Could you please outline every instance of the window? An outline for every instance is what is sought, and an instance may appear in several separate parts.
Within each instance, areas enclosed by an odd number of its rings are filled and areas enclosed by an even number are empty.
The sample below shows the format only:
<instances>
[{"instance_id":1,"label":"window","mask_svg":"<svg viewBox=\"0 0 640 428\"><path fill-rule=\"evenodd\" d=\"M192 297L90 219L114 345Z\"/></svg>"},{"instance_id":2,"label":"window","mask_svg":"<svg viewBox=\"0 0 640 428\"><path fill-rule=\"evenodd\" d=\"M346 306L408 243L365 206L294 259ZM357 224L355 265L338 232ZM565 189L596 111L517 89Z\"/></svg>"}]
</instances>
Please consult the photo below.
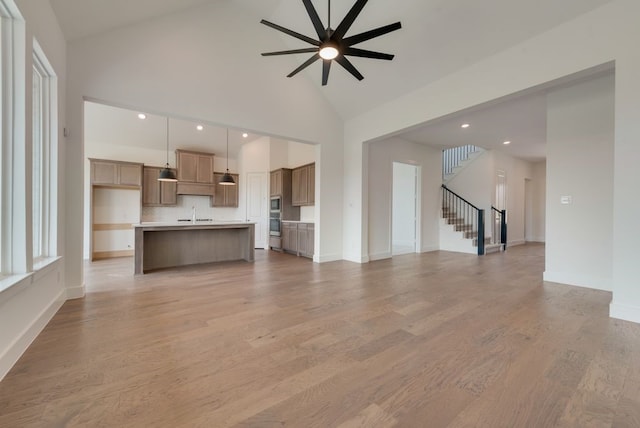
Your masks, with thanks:
<instances>
[{"instance_id":1,"label":"window","mask_svg":"<svg viewBox=\"0 0 640 428\"><path fill-rule=\"evenodd\" d=\"M24 87L21 83L24 75L24 59L15 51L24 43L24 22L13 0L0 0L0 77L1 81L0 90L0 272L3 276L18 271L25 272L24 257L20 260L16 261L19 257L16 246L21 244L14 239L16 225L13 220L21 214L24 218L24 211L15 202L17 175L14 165L22 159L19 152L20 148L24 146L23 132L24 128L24 115L19 114L24 104Z\"/></svg>"},{"instance_id":2,"label":"window","mask_svg":"<svg viewBox=\"0 0 640 428\"><path fill-rule=\"evenodd\" d=\"M56 137L57 95L56 91L57 87L55 74L36 40L34 40L32 98L32 238L33 260L34 266L48 257L56 255L56 221L57 179L55 163L57 142Z\"/></svg>"}]
</instances>

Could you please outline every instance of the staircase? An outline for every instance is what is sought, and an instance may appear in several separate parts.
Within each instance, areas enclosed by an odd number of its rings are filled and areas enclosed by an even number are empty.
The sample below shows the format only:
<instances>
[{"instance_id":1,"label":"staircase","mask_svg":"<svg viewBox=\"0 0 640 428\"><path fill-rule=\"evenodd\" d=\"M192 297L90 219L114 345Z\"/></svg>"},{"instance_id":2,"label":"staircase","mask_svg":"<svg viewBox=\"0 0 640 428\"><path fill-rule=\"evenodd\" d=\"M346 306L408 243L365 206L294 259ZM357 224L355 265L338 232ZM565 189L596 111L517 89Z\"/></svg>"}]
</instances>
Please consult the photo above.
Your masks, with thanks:
<instances>
[{"instance_id":1,"label":"staircase","mask_svg":"<svg viewBox=\"0 0 640 428\"><path fill-rule=\"evenodd\" d=\"M447 183L475 159L483 153L485 149L472 145L461 146L443 150L442 157L442 164L443 184Z\"/></svg>"},{"instance_id":2,"label":"staircase","mask_svg":"<svg viewBox=\"0 0 640 428\"><path fill-rule=\"evenodd\" d=\"M492 252L502 251L506 249L506 211L500 211L492 207L493 236L500 239L493 240L491 236L485 236L485 210L480 209L450 190L443 183L442 188L442 220L440 228L440 248L444 250L481 255ZM499 233L496 233L495 218L500 218ZM501 216L495 215L496 211Z\"/></svg>"}]
</instances>

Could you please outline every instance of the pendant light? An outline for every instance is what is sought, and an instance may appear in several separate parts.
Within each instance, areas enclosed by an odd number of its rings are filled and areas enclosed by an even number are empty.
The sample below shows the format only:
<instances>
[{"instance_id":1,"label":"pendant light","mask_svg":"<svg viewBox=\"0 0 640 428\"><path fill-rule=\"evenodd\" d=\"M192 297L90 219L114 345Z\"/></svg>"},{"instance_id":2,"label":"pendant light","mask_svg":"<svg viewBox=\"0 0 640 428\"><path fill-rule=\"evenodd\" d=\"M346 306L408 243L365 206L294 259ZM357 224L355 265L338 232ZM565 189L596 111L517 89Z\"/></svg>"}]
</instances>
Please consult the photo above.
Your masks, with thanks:
<instances>
[{"instance_id":1,"label":"pendant light","mask_svg":"<svg viewBox=\"0 0 640 428\"><path fill-rule=\"evenodd\" d=\"M232 176L230 175L228 165L229 155L229 151L228 147L229 145L229 131L227 127L226 132L226 152L227 150L226 158L226 162L227 166L225 174L224 174L220 180L219 184L222 185L234 185L236 184Z\"/></svg>"},{"instance_id":2,"label":"pendant light","mask_svg":"<svg viewBox=\"0 0 640 428\"><path fill-rule=\"evenodd\" d=\"M162 169L158 178L158 181L175 182L177 181L176 175L174 171L170 169L168 159L169 161L169 117L167 117L166 122L167 129L166 134L167 141L166 142L166 164L164 169Z\"/></svg>"}]
</instances>

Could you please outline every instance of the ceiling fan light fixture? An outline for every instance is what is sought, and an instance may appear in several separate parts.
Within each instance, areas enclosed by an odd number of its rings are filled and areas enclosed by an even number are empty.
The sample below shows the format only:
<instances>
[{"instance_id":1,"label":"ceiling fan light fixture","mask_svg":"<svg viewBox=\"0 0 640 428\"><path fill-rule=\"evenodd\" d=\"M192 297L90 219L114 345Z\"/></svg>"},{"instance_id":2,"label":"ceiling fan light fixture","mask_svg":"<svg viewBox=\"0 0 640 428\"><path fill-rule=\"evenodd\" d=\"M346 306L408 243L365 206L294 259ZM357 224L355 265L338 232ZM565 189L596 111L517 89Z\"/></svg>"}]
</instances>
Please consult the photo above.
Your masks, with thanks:
<instances>
[{"instance_id":1,"label":"ceiling fan light fixture","mask_svg":"<svg viewBox=\"0 0 640 428\"><path fill-rule=\"evenodd\" d=\"M339 54L339 51L335 45L328 43L327 43L320 48L319 53L320 57L325 60L332 60L336 58Z\"/></svg>"},{"instance_id":2,"label":"ceiling fan light fixture","mask_svg":"<svg viewBox=\"0 0 640 428\"><path fill-rule=\"evenodd\" d=\"M327 26L322 22L311 0L301 0L314 27L317 37L310 37L266 20L262 19L260 23L311 45L310 47L262 53L262 56L270 56L296 54L313 54L303 63L286 76L290 78L322 58L322 86L327 85L330 71L333 60L359 81L365 78L350 61L347 56L359 57L383 60L392 60L394 55L370 50L355 48L355 45L392 32L402 28L401 22L397 22L354 35L346 36L352 25L369 0L357 0L335 29L331 26L331 1L327 0L328 10Z\"/></svg>"}]
</instances>

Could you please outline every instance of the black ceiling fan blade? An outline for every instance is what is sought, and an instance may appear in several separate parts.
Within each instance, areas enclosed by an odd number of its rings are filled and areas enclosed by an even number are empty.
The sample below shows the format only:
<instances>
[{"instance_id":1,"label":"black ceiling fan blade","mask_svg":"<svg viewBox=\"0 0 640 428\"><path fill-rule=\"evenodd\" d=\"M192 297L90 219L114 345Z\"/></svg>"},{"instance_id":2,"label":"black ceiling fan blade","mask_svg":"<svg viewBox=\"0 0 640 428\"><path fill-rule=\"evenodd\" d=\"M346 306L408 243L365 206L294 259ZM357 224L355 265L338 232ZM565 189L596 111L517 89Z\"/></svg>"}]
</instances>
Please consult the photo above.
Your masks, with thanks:
<instances>
[{"instance_id":1,"label":"black ceiling fan blade","mask_svg":"<svg viewBox=\"0 0 640 428\"><path fill-rule=\"evenodd\" d=\"M328 79L332 61L330 60L323 60L322 81L322 86L326 86L328 82Z\"/></svg>"},{"instance_id":2,"label":"black ceiling fan blade","mask_svg":"<svg viewBox=\"0 0 640 428\"><path fill-rule=\"evenodd\" d=\"M349 47L344 49L343 54L352 56L368 58L384 60L391 60L395 57L393 54L389 54L367 50L360 49Z\"/></svg>"},{"instance_id":3,"label":"black ceiling fan blade","mask_svg":"<svg viewBox=\"0 0 640 428\"><path fill-rule=\"evenodd\" d=\"M356 78L360 80L364 79L364 76L355 68L351 62L342 55L340 55L334 59Z\"/></svg>"},{"instance_id":4,"label":"black ceiling fan blade","mask_svg":"<svg viewBox=\"0 0 640 428\"><path fill-rule=\"evenodd\" d=\"M259 22L267 26L275 29L293 37L311 44L317 46L321 45L319 41L281 26L273 23L263 19Z\"/></svg>"},{"instance_id":5,"label":"black ceiling fan blade","mask_svg":"<svg viewBox=\"0 0 640 428\"><path fill-rule=\"evenodd\" d=\"M288 77L292 77L316 61L320 59L320 57L318 53L316 53L304 63L297 68L288 75L286 76Z\"/></svg>"},{"instance_id":6,"label":"black ceiling fan blade","mask_svg":"<svg viewBox=\"0 0 640 428\"><path fill-rule=\"evenodd\" d=\"M326 37L326 30L315 8L311 2L311 0L302 0L305 7L315 29L317 33L319 39L322 40Z\"/></svg>"},{"instance_id":7,"label":"black ceiling fan blade","mask_svg":"<svg viewBox=\"0 0 640 428\"><path fill-rule=\"evenodd\" d=\"M261 55L264 56L269 56L284 55L291 54L308 53L317 52L319 48L313 47L311 48L306 48L291 50L279 51L262 53Z\"/></svg>"},{"instance_id":8,"label":"black ceiling fan blade","mask_svg":"<svg viewBox=\"0 0 640 428\"><path fill-rule=\"evenodd\" d=\"M368 0L357 0L355 4L340 23L333 33L332 38L335 38L339 40L342 39L351 26L366 4Z\"/></svg>"},{"instance_id":9,"label":"black ceiling fan blade","mask_svg":"<svg viewBox=\"0 0 640 428\"><path fill-rule=\"evenodd\" d=\"M401 29L401 22L397 22L392 24L391 24L368 31L352 36L343 39L343 44L346 46L351 46L371 39L391 32L396 30Z\"/></svg>"}]
</instances>

